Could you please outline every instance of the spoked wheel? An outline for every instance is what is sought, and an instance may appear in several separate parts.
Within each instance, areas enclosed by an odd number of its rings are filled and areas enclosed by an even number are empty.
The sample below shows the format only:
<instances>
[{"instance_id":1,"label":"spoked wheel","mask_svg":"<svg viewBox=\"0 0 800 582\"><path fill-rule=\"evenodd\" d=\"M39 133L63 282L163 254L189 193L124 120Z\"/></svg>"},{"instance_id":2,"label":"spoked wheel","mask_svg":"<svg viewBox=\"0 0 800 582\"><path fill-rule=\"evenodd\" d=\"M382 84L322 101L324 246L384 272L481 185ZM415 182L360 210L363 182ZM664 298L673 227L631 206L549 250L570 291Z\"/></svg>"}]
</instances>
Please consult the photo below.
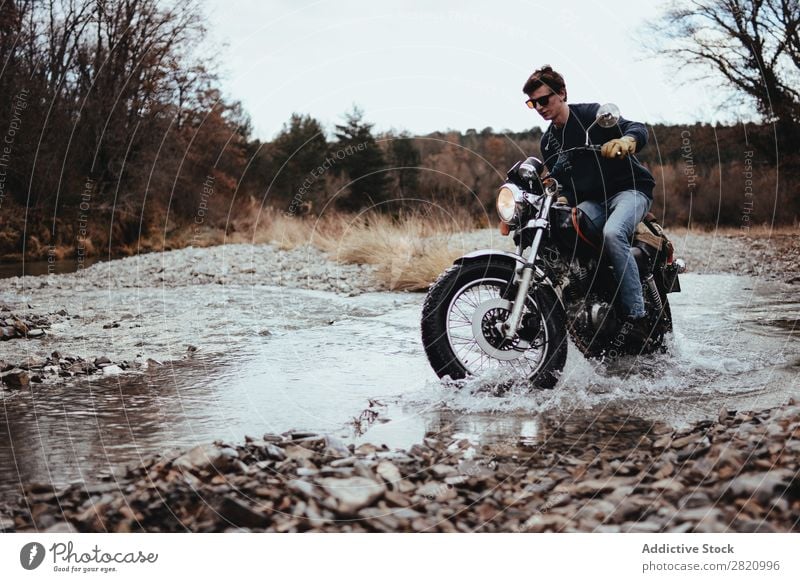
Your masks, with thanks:
<instances>
[{"instance_id":1,"label":"spoked wheel","mask_svg":"<svg viewBox=\"0 0 800 582\"><path fill-rule=\"evenodd\" d=\"M514 293L513 285L514 265L485 261L476 261L450 267L430 289L423 308L422 321L422 340L430 363L439 377L449 376L454 379L461 379L469 375L480 376L495 371L506 371L528 380L537 387L550 388L554 386L565 363L567 352L565 314L553 291L545 286L531 292L523 312L522 325L517 336L508 341L503 335L502 326L510 315Z\"/></svg>"}]
</instances>

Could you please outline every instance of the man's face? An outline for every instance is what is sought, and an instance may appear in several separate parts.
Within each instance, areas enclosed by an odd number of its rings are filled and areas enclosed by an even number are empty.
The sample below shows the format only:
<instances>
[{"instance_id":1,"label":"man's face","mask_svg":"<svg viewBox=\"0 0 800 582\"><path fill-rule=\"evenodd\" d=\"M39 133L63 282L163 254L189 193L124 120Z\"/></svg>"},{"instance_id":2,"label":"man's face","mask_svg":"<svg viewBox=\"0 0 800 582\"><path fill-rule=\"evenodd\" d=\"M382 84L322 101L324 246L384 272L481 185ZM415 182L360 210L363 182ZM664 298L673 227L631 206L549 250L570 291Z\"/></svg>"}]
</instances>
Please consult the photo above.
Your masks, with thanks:
<instances>
[{"instance_id":1,"label":"man's face","mask_svg":"<svg viewBox=\"0 0 800 582\"><path fill-rule=\"evenodd\" d=\"M534 108L545 120L550 121L557 116L564 103L562 96L554 93L549 87L542 85L529 95L529 98L534 101ZM538 101L546 101L546 105L540 105ZM549 100L545 98L549 96Z\"/></svg>"}]
</instances>

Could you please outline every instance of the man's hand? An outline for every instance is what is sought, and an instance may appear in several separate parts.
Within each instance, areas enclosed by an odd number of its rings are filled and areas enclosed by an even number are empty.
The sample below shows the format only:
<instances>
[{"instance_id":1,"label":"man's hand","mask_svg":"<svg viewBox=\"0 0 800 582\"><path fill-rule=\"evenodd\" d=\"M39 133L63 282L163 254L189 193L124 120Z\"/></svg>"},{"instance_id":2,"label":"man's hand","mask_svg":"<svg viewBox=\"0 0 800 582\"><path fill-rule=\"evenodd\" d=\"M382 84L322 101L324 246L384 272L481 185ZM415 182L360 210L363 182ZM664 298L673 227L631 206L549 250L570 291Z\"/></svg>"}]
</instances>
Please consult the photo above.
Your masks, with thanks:
<instances>
[{"instance_id":1,"label":"man's hand","mask_svg":"<svg viewBox=\"0 0 800 582\"><path fill-rule=\"evenodd\" d=\"M624 158L629 155L635 153L636 149L636 140L630 136L624 136L623 138L610 140L603 145L601 149L601 156L608 158Z\"/></svg>"}]
</instances>

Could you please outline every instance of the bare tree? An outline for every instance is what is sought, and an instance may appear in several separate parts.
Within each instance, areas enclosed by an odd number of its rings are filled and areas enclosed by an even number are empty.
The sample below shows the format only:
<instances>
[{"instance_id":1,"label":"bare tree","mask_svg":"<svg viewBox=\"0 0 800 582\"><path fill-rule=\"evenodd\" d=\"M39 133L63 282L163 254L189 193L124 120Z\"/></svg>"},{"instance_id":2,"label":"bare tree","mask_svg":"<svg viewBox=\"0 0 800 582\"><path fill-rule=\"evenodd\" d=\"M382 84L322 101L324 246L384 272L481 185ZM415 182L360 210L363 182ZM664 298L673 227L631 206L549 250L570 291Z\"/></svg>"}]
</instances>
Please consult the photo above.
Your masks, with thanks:
<instances>
[{"instance_id":1,"label":"bare tree","mask_svg":"<svg viewBox=\"0 0 800 582\"><path fill-rule=\"evenodd\" d=\"M102 222L125 216L131 227L119 242L130 243L140 227L144 231L158 222L192 221L201 210L205 221L226 214L244 165L250 123L239 104L222 98L201 9L196 0L0 0L0 94L7 98L0 106L0 131L14 130L13 150L5 154L1 195L10 202L3 209L2 224L14 211L11 202L50 217L51 230L38 238L45 242L70 242L76 221L69 218L70 213L89 217L97 224L94 233L112 231ZM31 232L21 220L15 241ZM205 184L213 182L213 209Z\"/></svg>"},{"instance_id":2,"label":"bare tree","mask_svg":"<svg viewBox=\"0 0 800 582\"><path fill-rule=\"evenodd\" d=\"M15 144L15 189L19 202L37 205L54 198L67 205L76 202L86 175L97 181L97 196L118 192L121 199L139 194L146 185L162 193L172 189L180 162L203 158L203 164L214 166L221 150L230 151L231 136L237 147L247 129L237 105L221 101L211 63L200 61L196 50L205 37L205 25L195 0L172 0L166 4L153 0L0 0L0 94L14 96L22 87L31 94L24 127ZM10 112L0 107L0 125L5 126ZM208 155L194 155L201 146ZM205 177L209 169L197 170ZM206 141L200 143L198 131Z\"/></svg>"},{"instance_id":3,"label":"bare tree","mask_svg":"<svg viewBox=\"0 0 800 582\"><path fill-rule=\"evenodd\" d=\"M677 63L687 63L716 70L732 88L751 97L765 121L781 124L784 139L796 146L800 127L800 5L797 0L681 0L673 3L654 26L652 30L669 41L659 52L675 57Z\"/></svg>"}]
</instances>

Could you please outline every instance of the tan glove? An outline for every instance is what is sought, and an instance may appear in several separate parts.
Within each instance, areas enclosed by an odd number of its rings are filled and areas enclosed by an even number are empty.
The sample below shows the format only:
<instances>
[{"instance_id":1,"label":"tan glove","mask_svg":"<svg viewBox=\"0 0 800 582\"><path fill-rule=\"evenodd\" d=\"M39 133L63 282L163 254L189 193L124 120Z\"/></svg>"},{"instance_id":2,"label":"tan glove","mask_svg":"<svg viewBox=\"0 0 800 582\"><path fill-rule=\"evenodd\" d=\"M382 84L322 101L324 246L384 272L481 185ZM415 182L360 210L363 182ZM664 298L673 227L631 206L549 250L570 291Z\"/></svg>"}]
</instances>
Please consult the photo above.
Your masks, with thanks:
<instances>
[{"instance_id":1,"label":"tan glove","mask_svg":"<svg viewBox=\"0 0 800 582\"><path fill-rule=\"evenodd\" d=\"M623 138L617 139L613 139L602 145L601 152L602 156L608 158L624 158L629 155L635 153L637 144L634 138L630 136L624 136Z\"/></svg>"}]
</instances>

